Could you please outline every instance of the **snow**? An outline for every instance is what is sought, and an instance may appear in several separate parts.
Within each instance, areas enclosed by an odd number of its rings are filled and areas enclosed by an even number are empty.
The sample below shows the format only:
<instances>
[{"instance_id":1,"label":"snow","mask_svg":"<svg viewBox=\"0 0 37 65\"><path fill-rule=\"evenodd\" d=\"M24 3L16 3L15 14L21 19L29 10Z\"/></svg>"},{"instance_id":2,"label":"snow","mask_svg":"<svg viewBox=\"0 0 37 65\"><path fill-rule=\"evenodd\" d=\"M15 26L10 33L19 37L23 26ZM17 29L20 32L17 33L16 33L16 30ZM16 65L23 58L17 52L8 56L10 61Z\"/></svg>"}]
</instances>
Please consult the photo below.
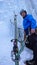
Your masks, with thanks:
<instances>
[{"instance_id":1,"label":"snow","mask_svg":"<svg viewBox=\"0 0 37 65\"><path fill-rule=\"evenodd\" d=\"M13 38L14 38L14 11L17 15L17 19L18 27L23 28L22 21L23 20L19 13L21 9L25 9L29 12L27 13L31 13L34 17L36 20L37 22L37 13L36 15L37 9L36 5L37 7L37 2L36 4L37 0L33 0L33 1L31 5L31 2L32 0L31 1L29 0L28 1L27 3L27 0L0 0L0 65L13 65L11 64L15 65L13 61L11 59L11 51L13 46L13 42L12 44L10 40ZM32 56L33 58L32 51L28 49L25 47L25 48L21 54L20 57L21 55L20 64L21 65L22 62L22 65L24 65L24 60L25 62L27 58L28 61ZM13 24L11 24L10 20L11 18L11 20ZM35 6L33 10L33 4ZM35 11L36 9L36 12Z\"/></svg>"}]
</instances>

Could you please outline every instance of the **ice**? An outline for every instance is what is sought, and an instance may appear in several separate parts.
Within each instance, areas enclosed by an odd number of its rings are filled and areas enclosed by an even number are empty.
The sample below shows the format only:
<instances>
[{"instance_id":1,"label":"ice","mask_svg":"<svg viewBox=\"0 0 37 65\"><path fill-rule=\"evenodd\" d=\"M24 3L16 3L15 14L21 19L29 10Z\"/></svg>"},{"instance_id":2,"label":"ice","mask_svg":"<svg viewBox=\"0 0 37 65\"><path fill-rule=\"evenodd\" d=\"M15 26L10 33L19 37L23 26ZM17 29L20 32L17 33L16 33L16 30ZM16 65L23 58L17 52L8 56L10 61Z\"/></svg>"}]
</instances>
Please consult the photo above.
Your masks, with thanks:
<instances>
[{"instance_id":1,"label":"ice","mask_svg":"<svg viewBox=\"0 0 37 65\"><path fill-rule=\"evenodd\" d=\"M19 28L23 28L22 21L23 20L19 13L21 9L26 9L28 13L31 13L34 17L36 20L37 22L37 6L36 8L37 4L37 2L36 4L37 0L33 0L32 2L32 0L28 0L28 3L27 0L0 0L0 65L15 65L13 61L11 59L11 52L13 45L13 43L11 43L11 39L15 38L14 37L14 11L16 15L17 13L17 23ZM20 57L21 55L20 64L21 65L22 62L22 65L24 65L24 61L26 61L26 59L30 59L32 56L33 58L32 51L28 49L25 47L25 48L21 54ZM10 20L11 20L11 21L10 22ZM19 44L18 43L18 45L19 45ZM23 56L24 56L24 57L23 58Z\"/></svg>"}]
</instances>

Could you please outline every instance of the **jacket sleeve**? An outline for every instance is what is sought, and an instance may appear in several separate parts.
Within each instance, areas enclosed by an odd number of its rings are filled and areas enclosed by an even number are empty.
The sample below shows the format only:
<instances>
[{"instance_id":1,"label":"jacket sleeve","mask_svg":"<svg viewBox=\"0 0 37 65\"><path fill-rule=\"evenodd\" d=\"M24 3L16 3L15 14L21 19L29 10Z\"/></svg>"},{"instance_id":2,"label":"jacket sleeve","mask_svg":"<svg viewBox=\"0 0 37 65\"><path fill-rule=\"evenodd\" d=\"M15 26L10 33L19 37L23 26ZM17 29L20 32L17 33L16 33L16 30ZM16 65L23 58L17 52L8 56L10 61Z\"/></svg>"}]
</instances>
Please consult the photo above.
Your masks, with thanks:
<instances>
[{"instance_id":1,"label":"jacket sleeve","mask_svg":"<svg viewBox=\"0 0 37 65\"><path fill-rule=\"evenodd\" d=\"M36 27L36 21L31 14L29 17L29 20L31 24L31 29L35 29Z\"/></svg>"}]
</instances>

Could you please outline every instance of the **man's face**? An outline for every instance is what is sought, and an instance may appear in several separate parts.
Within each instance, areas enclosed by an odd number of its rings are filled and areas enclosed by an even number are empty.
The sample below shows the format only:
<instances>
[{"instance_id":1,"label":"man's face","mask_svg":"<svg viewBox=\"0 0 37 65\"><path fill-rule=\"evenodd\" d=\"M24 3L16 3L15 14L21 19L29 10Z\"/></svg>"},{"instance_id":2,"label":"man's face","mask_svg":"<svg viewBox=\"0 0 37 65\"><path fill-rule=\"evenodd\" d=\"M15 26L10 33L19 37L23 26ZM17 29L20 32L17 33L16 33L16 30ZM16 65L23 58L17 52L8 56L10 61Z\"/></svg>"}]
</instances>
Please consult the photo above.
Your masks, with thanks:
<instances>
[{"instance_id":1,"label":"man's face","mask_svg":"<svg viewBox=\"0 0 37 65\"><path fill-rule=\"evenodd\" d=\"M22 12L21 16L24 18L26 14L25 12Z\"/></svg>"}]
</instances>

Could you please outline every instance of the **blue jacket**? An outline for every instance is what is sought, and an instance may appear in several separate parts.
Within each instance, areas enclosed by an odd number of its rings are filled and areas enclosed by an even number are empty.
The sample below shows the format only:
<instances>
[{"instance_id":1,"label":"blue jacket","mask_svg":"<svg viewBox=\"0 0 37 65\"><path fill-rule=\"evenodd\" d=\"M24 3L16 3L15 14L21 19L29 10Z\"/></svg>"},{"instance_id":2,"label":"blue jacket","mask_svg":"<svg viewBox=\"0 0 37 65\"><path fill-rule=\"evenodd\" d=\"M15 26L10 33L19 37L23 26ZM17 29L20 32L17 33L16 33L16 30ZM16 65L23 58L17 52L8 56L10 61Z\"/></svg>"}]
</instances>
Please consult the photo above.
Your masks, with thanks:
<instances>
[{"instance_id":1,"label":"blue jacket","mask_svg":"<svg viewBox=\"0 0 37 65\"><path fill-rule=\"evenodd\" d=\"M33 16L28 14L24 17L23 24L24 30L28 31L27 30L28 28L35 29L36 27L36 21L33 17Z\"/></svg>"}]
</instances>

